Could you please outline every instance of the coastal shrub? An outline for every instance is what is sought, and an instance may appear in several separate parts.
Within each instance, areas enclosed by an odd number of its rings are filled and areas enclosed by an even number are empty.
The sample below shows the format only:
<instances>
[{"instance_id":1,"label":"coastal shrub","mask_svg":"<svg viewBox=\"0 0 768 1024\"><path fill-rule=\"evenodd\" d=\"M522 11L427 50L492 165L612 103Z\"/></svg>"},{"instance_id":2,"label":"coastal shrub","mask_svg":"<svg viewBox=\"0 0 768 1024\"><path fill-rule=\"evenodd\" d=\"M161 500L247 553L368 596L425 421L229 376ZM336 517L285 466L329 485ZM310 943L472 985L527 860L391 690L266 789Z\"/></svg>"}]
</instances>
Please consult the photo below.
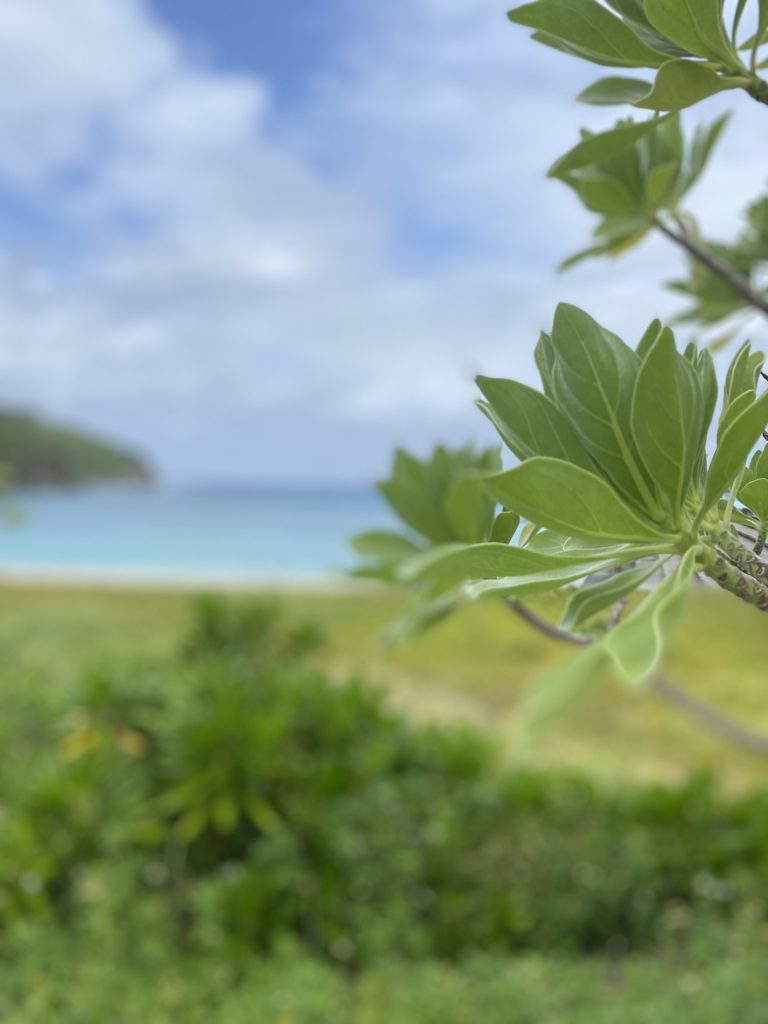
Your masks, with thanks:
<instances>
[{"instance_id":1,"label":"coastal shrub","mask_svg":"<svg viewBox=\"0 0 768 1024\"><path fill-rule=\"evenodd\" d=\"M568 958L530 954L512 957L476 953L457 966L433 961L386 961L358 973L346 974L296 949L285 948L268 959L186 954L158 946L148 930L130 948L99 929L31 929L0 943L0 1018L6 1024L79 1024L102 1020L117 1024L209 1024L368 1024L474 1024L479 1019L501 1024L675 1024L763 1024L765 1018L764 931L747 920L725 931L712 927L703 929L695 949L682 951L672 943L652 957Z\"/></svg>"},{"instance_id":2,"label":"coastal shrub","mask_svg":"<svg viewBox=\"0 0 768 1024\"><path fill-rule=\"evenodd\" d=\"M209 954L272 950L288 939L334 962L357 967L388 956L458 958L473 950L595 951L652 947L674 922L716 918L724 921L748 905L762 914L768 855L768 793L728 801L705 779L680 787L630 787L614 792L575 776L502 770L486 738L467 728L417 725L391 710L379 692L362 682L337 683L286 655L255 659L226 651L100 667L56 696L37 702L9 693L5 706L10 729L17 713L42 745L7 751L0 774L0 922L6 931L35 918L54 918L73 928L84 914L97 914L117 932L143 934ZM278 615L270 629L287 628Z\"/></svg>"},{"instance_id":3,"label":"coastal shrub","mask_svg":"<svg viewBox=\"0 0 768 1024\"><path fill-rule=\"evenodd\" d=\"M323 636L318 626L312 621L295 622L286 620L278 603L270 599L228 600L218 595L201 595L192 604L189 624L181 644L181 656L192 659L213 655L228 655L266 662L297 661L312 653L323 645Z\"/></svg>"}]
</instances>

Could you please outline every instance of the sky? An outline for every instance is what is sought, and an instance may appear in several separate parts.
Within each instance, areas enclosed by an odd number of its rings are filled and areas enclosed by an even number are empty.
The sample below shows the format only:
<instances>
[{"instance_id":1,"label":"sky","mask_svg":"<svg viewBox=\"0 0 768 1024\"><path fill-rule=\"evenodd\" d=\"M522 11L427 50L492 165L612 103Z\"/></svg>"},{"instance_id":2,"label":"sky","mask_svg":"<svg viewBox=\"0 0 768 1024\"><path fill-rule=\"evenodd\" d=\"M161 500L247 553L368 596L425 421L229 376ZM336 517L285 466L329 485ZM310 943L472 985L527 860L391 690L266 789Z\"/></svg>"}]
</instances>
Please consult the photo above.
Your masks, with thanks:
<instances>
[{"instance_id":1,"label":"sky","mask_svg":"<svg viewBox=\"0 0 768 1024\"><path fill-rule=\"evenodd\" d=\"M659 283L680 273L680 258L663 240L652 240L617 262L594 261L561 276L553 269L564 256L587 243L592 222L567 189L544 176L551 161L576 141L579 127L606 128L617 112L577 105L572 98L602 70L534 44L523 29L509 24L500 0L291 0L65 0L4 0L0 8L0 401L101 432L142 452L169 484L223 483L356 484L384 474L395 444L424 454L435 441L491 443L490 427L473 406L476 372L534 381L532 348L559 300L575 302L633 343L653 316L670 317L681 305ZM765 130L759 107L741 94L700 104L685 124L711 119L729 105L738 109L691 204L709 237L729 237L737 212L765 186Z\"/></svg>"}]
</instances>

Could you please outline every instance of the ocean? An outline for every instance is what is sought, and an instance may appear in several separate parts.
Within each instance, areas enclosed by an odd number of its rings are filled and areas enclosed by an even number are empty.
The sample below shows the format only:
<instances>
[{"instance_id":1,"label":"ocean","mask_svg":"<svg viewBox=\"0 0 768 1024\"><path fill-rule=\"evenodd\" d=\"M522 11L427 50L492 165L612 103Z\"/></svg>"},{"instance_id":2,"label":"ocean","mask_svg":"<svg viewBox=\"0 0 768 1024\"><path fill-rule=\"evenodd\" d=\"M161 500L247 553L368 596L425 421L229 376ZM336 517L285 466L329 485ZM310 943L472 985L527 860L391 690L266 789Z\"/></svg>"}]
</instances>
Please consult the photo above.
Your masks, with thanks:
<instances>
[{"instance_id":1,"label":"ocean","mask_svg":"<svg viewBox=\"0 0 768 1024\"><path fill-rule=\"evenodd\" d=\"M344 576L355 561L347 539L356 532L392 524L392 517L374 489L351 490L289 489L174 491L113 486L78 490L39 489L7 493L0 503L0 572L3 576L163 579L250 579L311 581Z\"/></svg>"}]
</instances>

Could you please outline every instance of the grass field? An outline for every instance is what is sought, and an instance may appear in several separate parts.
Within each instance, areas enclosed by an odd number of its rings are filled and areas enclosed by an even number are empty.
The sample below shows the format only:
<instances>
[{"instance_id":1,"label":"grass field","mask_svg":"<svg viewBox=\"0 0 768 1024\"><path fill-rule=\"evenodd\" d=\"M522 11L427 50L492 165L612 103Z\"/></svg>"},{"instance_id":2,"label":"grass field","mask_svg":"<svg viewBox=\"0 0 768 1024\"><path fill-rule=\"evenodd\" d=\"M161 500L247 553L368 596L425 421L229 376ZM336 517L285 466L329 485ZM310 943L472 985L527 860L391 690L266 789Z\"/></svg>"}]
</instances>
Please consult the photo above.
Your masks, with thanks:
<instances>
[{"instance_id":1,"label":"grass field","mask_svg":"<svg viewBox=\"0 0 768 1024\"><path fill-rule=\"evenodd\" d=\"M677 779L693 771L713 770L727 787L740 787L765 781L768 764L754 756L731 749L650 696L620 689L610 678L534 742L520 741L516 704L542 670L570 652L535 632L503 607L489 604L473 607L407 644L388 649L379 642L382 630L405 606L406 597L392 590L355 592L282 594L278 598L292 613L319 621L329 638L322 660L340 677L358 673L390 690L394 701L411 713L434 720L459 717L485 726L500 738L507 758L541 766L573 766L619 782L626 779ZM174 592L13 585L0 590L0 684L59 686L88 665L117 654L162 652L173 648L183 629L191 595ZM732 715L768 731L768 619L721 593L701 590L694 593L672 643L666 665L669 676ZM556 618L557 606L541 603L540 609Z\"/></svg>"}]
</instances>

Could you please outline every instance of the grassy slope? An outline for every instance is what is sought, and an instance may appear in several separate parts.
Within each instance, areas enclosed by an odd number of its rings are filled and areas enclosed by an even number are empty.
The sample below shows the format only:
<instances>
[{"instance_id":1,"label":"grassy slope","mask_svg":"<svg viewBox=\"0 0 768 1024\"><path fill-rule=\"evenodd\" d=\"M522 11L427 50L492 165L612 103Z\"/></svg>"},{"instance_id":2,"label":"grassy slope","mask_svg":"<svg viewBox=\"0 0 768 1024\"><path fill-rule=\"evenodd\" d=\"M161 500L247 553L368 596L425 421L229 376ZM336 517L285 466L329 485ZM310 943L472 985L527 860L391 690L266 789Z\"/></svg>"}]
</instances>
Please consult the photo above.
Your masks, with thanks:
<instances>
[{"instance_id":1,"label":"grassy slope","mask_svg":"<svg viewBox=\"0 0 768 1024\"><path fill-rule=\"evenodd\" d=\"M768 764L725 747L652 698L624 691L608 680L533 744L524 749L516 732L515 704L539 671L569 652L531 630L499 605L476 606L405 646L387 650L375 641L379 631L405 604L401 594L386 592L338 595L303 594L281 599L298 614L312 616L326 627L330 641L326 659L335 672L345 675L359 670L391 689L397 701L415 713L435 719L460 715L486 725L501 737L510 758L541 764L576 766L619 781L625 778L675 778L694 770L711 768L730 786L765 781ZM165 651L173 645L183 625L188 596L174 593L13 587L0 591L0 685L18 685L20 678L56 686L85 664L118 652ZM768 730L768 619L722 594L702 591L691 596L686 617L674 638L667 665L670 675L731 713Z\"/></svg>"}]
</instances>

